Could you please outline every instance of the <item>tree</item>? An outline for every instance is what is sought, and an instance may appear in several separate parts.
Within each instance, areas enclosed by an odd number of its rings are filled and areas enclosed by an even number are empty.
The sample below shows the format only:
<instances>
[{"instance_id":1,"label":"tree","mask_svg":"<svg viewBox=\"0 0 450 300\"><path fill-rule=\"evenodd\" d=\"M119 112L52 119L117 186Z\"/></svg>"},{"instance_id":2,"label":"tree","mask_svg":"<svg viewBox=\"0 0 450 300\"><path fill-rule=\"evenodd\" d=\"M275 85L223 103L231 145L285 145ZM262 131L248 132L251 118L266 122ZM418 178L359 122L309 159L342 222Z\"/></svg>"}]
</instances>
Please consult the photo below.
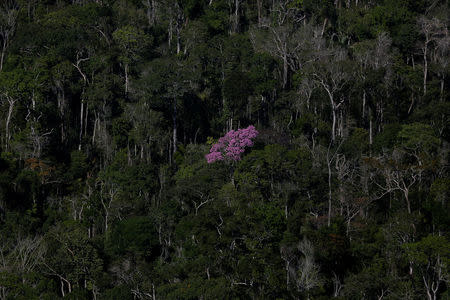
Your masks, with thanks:
<instances>
[{"instance_id":1,"label":"tree","mask_svg":"<svg viewBox=\"0 0 450 300\"><path fill-rule=\"evenodd\" d=\"M328 228L331 224L332 204L332 167L333 161L336 161L336 164L338 164L337 159L339 156L338 152L340 147L342 144L342 142L340 143L333 153L331 153L332 146L332 142L331 141L328 147L326 156L328 175L328 207L327 222Z\"/></svg>"},{"instance_id":2,"label":"tree","mask_svg":"<svg viewBox=\"0 0 450 300\"><path fill-rule=\"evenodd\" d=\"M46 256L43 262L45 273L58 279L60 286L60 291L63 297L67 294L72 293L76 288L89 290L91 293L95 293L96 281L102 270L101 260L96 249L86 235L86 230L78 223L74 221L69 221L62 224L59 224L49 230L44 238L46 247L52 255Z\"/></svg>"},{"instance_id":3,"label":"tree","mask_svg":"<svg viewBox=\"0 0 450 300\"><path fill-rule=\"evenodd\" d=\"M398 146L393 149L391 153L386 153L382 156L374 159L372 162L382 176L383 184L374 182L381 190L383 195L395 191L399 191L402 193L407 205L407 210L410 215L412 213L410 197L410 193L413 187L421 182L423 174L427 172L433 171L435 162L432 161L430 156L436 148L439 141L435 136L430 125L416 123L404 125L397 135Z\"/></svg>"},{"instance_id":4,"label":"tree","mask_svg":"<svg viewBox=\"0 0 450 300\"><path fill-rule=\"evenodd\" d=\"M189 65L184 63L183 61L166 59L155 59L143 70L142 77L139 84L143 89L137 94L142 97L152 97L148 101L151 108L167 113L169 110L169 114L172 124L172 138L171 143L172 155L177 151L178 137L178 110L182 103L183 97L187 95L189 91L193 90L196 84L196 77Z\"/></svg>"},{"instance_id":5,"label":"tree","mask_svg":"<svg viewBox=\"0 0 450 300\"><path fill-rule=\"evenodd\" d=\"M362 42L356 43L352 46L357 63L356 76L360 78L362 82L362 118L365 119L367 109L367 117L369 120L369 144L372 145L373 141L374 131L373 118L378 123L377 129L378 133L381 129L380 125L382 122L385 103L378 94L385 92L388 97L388 91L392 77L392 72L391 68L392 60L392 55L390 49L392 45L392 41L390 37L387 33L383 32L378 35L376 40L366 40ZM380 76L383 76L381 85L379 82ZM379 72L384 74L376 76Z\"/></svg>"},{"instance_id":6,"label":"tree","mask_svg":"<svg viewBox=\"0 0 450 300\"><path fill-rule=\"evenodd\" d=\"M425 167L431 163L432 157L440 143L439 139L436 136L434 131L432 127L426 124L418 123L411 124L407 124L403 125L401 130L397 136L399 147L404 153L408 155L413 156L419 166Z\"/></svg>"},{"instance_id":7,"label":"tree","mask_svg":"<svg viewBox=\"0 0 450 300\"><path fill-rule=\"evenodd\" d=\"M438 299L440 285L449 281L449 273L450 255L449 257L450 249L450 244L446 237L429 235L417 242L405 244L403 246L407 256L417 267L417 269L422 278L427 297L430 300L434 300Z\"/></svg>"},{"instance_id":8,"label":"tree","mask_svg":"<svg viewBox=\"0 0 450 300\"><path fill-rule=\"evenodd\" d=\"M238 33L240 29L240 25L241 9L242 11L241 5L243 4L243 0L228 0L229 9L230 13L230 25L231 23L230 29L230 33Z\"/></svg>"},{"instance_id":9,"label":"tree","mask_svg":"<svg viewBox=\"0 0 450 300\"><path fill-rule=\"evenodd\" d=\"M428 65L428 61L429 57L430 47L435 46L435 44L439 44L440 40L448 39L448 34L447 29L442 21L436 18L428 19L424 16L420 16L418 20L418 24L420 28L420 31L424 38L423 43L420 48L423 56L423 64L424 62L423 71L423 94L426 95L427 91Z\"/></svg>"},{"instance_id":10,"label":"tree","mask_svg":"<svg viewBox=\"0 0 450 300\"><path fill-rule=\"evenodd\" d=\"M261 26L264 30L259 29L251 32L253 44L256 49L262 49L281 59L282 63L282 87L287 89L289 81L289 74L291 70L296 72L298 63L297 59L299 50L306 44L307 35L312 33L301 28L301 23L305 18L300 9L290 0L283 0L281 1L273 1L272 16L273 20L272 24L265 24Z\"/></svg>"},{"instance_id":11,"label":"tree","mask_svg":"<svg viewBox=\"0 0 450 300\"><path fill-rule=\"evenodd\" d=\"M153 26L154 25L156 20L157 4L158 1L156 0L142 0L143 5L146 7L146 13L149 26Z\"/></svg>"},{"instance_id":12,"label":"tree","mask_svg":"<svg viewBox=\"0 0 450 300\"><path fill-rule=\"evenodd\" d=\"M0 60L0 72L2 71L4 63L6 57L6 53L16 28L17 19L19 11L18 3L14 0L4 0L0 6L0 41L1 45Z\"/></svg>"},{"instance_id":13,"label":"tree","mask_svg":"<svg viewBox=\"0 0 450 300\"><path fill-rule=\"evenodd\" d=\"M332 116L331 140L334 144L337 135L341 137L343 136L343 123L344 121L341 113L344 105L348 99L348 96L343 93L346 86L351 79L350 74L347 69L349 63L346 59L346 52L340 48L335 50L332 50L326 54L323 59L312 65L312 76L316 83L324 89L330 101ZM337 129L338 121L340 121L340 127Z\"/></svg>"},{"instance_id":14,"label":"tree","mask_svg":"<svg viewBox=\"0 0 450 300\"><path fill-rule=\"evenodd\" d=\"M4 144L5 150L9 150L10 145L10 141L12 137L10 126L12 120L14 116L15 109L19 102L25 102L30 96L30 83L32 80L29 73L19 67L13 70L8 72L4 72L0 73L0 97L3 101L2 102L7 104L8 106L7 112L5 120L5 129Z\"/></svg>"},{"instance_id":15,"label":"tree","mask_svg":"<svg viewBox=\"0 0 450 300\"><path fill-rule=\"evenodd\" d=\"M128 94L129 88L129 69L130 65L137 61L141 56L146 49L148 52L148 48L151 44L151 38L144 33L143 31L136 28L128 25L113 32L113 39L118 45L124 54L120 56L120 60L124 67L125 85L125 93Z\"/></svg>"},{"instance_id":16,"label":"tree","mask_svg":"<svg viewBox=\"0 0 450 300\"><path fill-rule=\"evenodd\" d=\"M305 239L299 243L298 248L302 254L302 258L300 260L298 271L298 276L296 279L296 283L299 290L304 291L309 291L314 288L319 286L321 283L319 272L319 266L315 263L314 258L314 247L311 242Z\"/></svg>"},{"instance_id":17,"label":"tree","mask_svg":"<svg viewBox=\"0 0 450 300\"><path fill-rule=\"evenodd\" d=\"M239 129L236 131L232 130L227 133L224 137L220 138L218 142L211 147L210 153L206 155L207 162L212 163L219 160L226 160L236 161L241 159L241 154L246 150L243 148L253 146L253 140L258 134L254 126L250 126L244 129Z\"/></svg>"},{"instance_id":18,"label":"tree","mask_svg":"<svg viewBox=\"0 0 450 300\"><path fill-rule=\"evenodd\" d=\"M42 279L37 276L42 265L46 250L43 241L42 237L39 236L22 238L18 236L10 242L6 236L2 240L2 245L0 248L0 296L3 299L18 297L35 297L40 291L32 292L34 287L39 284Z\"/></svg>"},{"instance_id":19,"label":"tree","mask_svg":"<svg viewBox=\"0 0 450 300\"><path fill-rule=\"evenodd\" d=\"M445 0L92 0L0 0L0 299L227 299L446 299L450 296L447 255L450 219L448 215L450 188L448 162L450 105L447 99L449 38L446 26L448 6Z\"/></svg>"},{"instance_id":20,"label":"tree","mask_svg":"<svg viewBox=\"0 0 450 300\"><path fill-rule=\"evenodd\" d=\"M394 150L391 156L383 156L373 161L374 165L379 171L381 175L381 179L385 182L381 184L376 183L381 190L382 195L396 191L400 191L401 192L406 203L408 213L411 214L412 212L410 196L410 193L412 189L419 181L424 170L421 166L404 164L403 162L404 158L399 150Z\"/></svg>"}]
</instances>

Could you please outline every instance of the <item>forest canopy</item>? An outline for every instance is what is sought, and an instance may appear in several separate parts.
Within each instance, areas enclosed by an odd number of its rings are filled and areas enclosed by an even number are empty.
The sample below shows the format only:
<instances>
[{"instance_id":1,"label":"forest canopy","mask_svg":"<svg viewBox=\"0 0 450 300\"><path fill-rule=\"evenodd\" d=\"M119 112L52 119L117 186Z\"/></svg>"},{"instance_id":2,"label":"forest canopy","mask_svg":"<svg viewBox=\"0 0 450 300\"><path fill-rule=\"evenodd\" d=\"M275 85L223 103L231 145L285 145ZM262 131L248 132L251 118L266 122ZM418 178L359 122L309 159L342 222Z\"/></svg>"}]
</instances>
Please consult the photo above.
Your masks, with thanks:
<instances>
[{"instance_id":1,"label":"forest canopy","mask_svg":"<svg viewBox=\"0 0 450 300\"><path fill-rule=\"evenodd\" d=\"M450 1L446 0L0 0L0 299L15 299L430 299L450 299L449 120Z\"/></svg>"}]
</instances>

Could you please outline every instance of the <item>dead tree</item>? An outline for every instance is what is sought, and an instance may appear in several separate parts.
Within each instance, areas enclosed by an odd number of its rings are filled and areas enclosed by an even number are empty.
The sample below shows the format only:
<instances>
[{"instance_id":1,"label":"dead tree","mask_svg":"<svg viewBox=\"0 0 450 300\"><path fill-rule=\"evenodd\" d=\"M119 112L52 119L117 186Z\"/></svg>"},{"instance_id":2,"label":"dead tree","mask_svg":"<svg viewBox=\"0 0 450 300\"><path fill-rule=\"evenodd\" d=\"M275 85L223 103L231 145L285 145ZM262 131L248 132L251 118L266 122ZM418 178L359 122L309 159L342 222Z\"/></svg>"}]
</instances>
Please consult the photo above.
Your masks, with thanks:
<instances>
[{"instance_id":1,"label":"dead tree","mask_svg":"<svg viewBox=\"0 0 450 300\"><path fill-rule=\"evenodd\" d=\"M1 42L0 49L0 72L2 71L7 50L11 41L11 39L15 31L16 26L19 7L15 1L8 0L4 0L0 6L0 44Z\"/></svg>"},{"instance_id":2,"label":"dead tree","mask_svg":"<svg viewBox=\"0 0 450 300\"><path fill-rule=\"evenodd\" d=\"M423 57L423 95L426 95L427 91L428 64L430 50L430 47L434 47L437 41L444 38L448 36L448 32L447 27L442 21L436 18L430 19L426 18L425 16L421 16L418 20L420 31L424 38L423 42L420 45L420 50Z\"/></svg>"}]
</instances>

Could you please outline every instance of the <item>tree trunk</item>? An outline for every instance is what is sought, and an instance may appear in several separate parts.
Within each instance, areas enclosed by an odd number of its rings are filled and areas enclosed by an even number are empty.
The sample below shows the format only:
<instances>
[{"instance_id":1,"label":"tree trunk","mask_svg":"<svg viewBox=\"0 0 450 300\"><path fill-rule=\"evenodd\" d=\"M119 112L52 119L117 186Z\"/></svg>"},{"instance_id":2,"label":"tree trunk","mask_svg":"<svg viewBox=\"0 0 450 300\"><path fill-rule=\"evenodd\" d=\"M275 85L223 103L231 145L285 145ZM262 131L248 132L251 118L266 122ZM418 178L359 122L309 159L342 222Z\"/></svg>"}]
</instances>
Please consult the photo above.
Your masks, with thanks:
<instances>
[{"instance_id":1,"label":"tree trunk","mask_svg":"<svg viewBox=\"0 0 450 300\"><path fill-rule=\"evenodd\" d=\"M128 67L129 69L128 63L125 63L124 70L125 68L125 93L127 96L128 92L129 81L128 76Z\"/></svg>"},{"instance_id":2,"label":"tree trunk","mask_svg":"<svg viewBox=\"0 0 450 300\"><path fill-rule=\"evenodd\" d=\"M89 106L86 104L85 116L84 125L84 136L87 136L87 132L88 116L88 110Z\"/></svg>"},{"instance_id":3,"label":"tree trunk","mask_svg":"<svg viewBox=\"0 0 450 300\"><path fill-rule=\"evenodd\" d=\"M5 58L7 44L6 43L6 38L3 42L2 49L0 57L0 72L1 72L3 68L4 56Z\"/></svg>"},{"instance_id":4,"label":"tree trunk","mask_svg":"<svg viewBox=\"0 0 450 300\"><path fill-rule=\"evenodd\" d=\"M108 205L107 206L103 198L103 195L101 195L101 202L105 212L105 221L104 226L105 230L105 234L107 233L109 228L108 223L109 223L110 207L112 202L114 198L114 192L111 188L109 191L109 197L110 197Z\"/></svg>"},{"instance_id":5,"label":"tree trunk","mask_svg":"<svg viewBox=\"0 0 450 300\"><path fill-rule=\"evenodd\" d=\"M424 68L423 73L424 71L423 78L423 95L426 95L427 89L427 74L428 69L427 54L428 47L427 47L428 42L426 40L423 54L424 64Z\"/></svg>"},{"instance_id":6,"label":"tree trunk","mask_svg":"<svg viewBox=\"0 0 450 300\"><path fill-rule=\"evenodd\" d=\"M64 284L63 280L61 278L60 280L60 286L62 288L60 288L63 299L65 297Z\"/></svg>"},{"instance_id":7,"label":"tree trunk","mask_svg":"<svg viewBox=\"0 0 450 300\"><path fill-rule=\"evenodd\" d=\"M337 116L336 115L336 110L334 102L332 101L332 133L332 142L334 142L336 137L335 135L336 129Z\"/></svg>"},{"instance_id":8,"label":"tree trunk","mask_svg":"<svg viewBox=\"0 0 450 300\"><path fill-rule=\"evenodd\" d=\"M283 88L286 88L288 81L288 66L287 55L286 52L283 56ZM286 41L284 44L284 45L286 49Z\"/></svg>"},{"instance_id":9,"label":"tree trunk","mask_svg":"<svg viewBox=\"0 0 450 300\"><path fill-rule=\"evenodd\" d=\"M176 52L178 55L181 51L181 39L180 30L181 32L180 27L182 25L178 25L177 23L176 34L177 48Z\"/></svg>"},{"instance_id":10,"label":"tree trunk","mask_svg":"<svg viewBox=\"0 0 450 300\"><path fill-rule=\"evenodd\" d=\"M79 145L78 150L81 151L82 138L83 130L84 111L84 100L81 100L80 113L80 123L79 140Z\"/></svg>"},{"instance_id":11,"label":"tree trunk","mask_svg":"<svg viewBox=\"0 0 450 300\"><path fill-rule=\"evenodd\" d=\"M177 150L177 102L175 97L173 100L173 116L172 114L173 122L173 153L174 155Z\"/></svg>"},{"instance_id":12,"label":"tree trunk","mask_svg":"<svg viewBox=\"0 0 450 300\"><path fill-rule=\"evenodd\" d=\"M144 4L146 7L146 13L149 26L153 26L155 22L155 0L145 0Z\"/></svg>"},{"instance_id":13,"label":"tree trunk","mask_svg":"<svg viewBox=\"0 0 450 300\"><path fill-rule=\"evenodd\" d=\"M262 0L257 0L257 8L258 22L258 26L259 28L262 27L263 23L262 25Z\"/></svg>"},{"instance_id":14,"label":"tree trunk","mask_svg":"<svg viewBox=\"0 0 450 300\"><path fill-rule=\"evenodd\" d=\"M325 18L324 21L322 28L321 35L321 37L323 37L326 27L328 20L328 18Z\"/></svg>"},{"instance_id":15,"label":"tree trunk","mask_svg":"<svg viewBox=\"0 0 450 300\"><path fill-rule=\"evenodd\" d=\"M96 144L95 143L96 133L97 126L97 123L99 123L99 118L97 112L94 111L95 118L94 123L92 137L92 145Z\"/></svg>"},{"instance_id":16,"label":"tree trunk","mask_svg":"<svg viewBox=\"0 0 450 300\"><path fill-rule=\"evenodd\" d=\"M428 300L434 300L429 290L428 283L427 285L426 280L423 276L423 279L425 283L426 288L426 292Z\"/></svg>"},{"instance_id":17,"label":"tree trunk","mask_svg":"<svg viewBox=\"0 0 450 300\"><path fill-rule=\"evenodd\" d=\"M362 112L362 117L364 121L365 115L366 99L366 92L367 91L363 90L363 97Z\"/></svg>"},{"instance_id":18,"label":"tree trunk","mask_svg":"<svg viewBox=\"0 0 450 300\"><path fill-rule=\"evenodd\" d=\"M408 214L411 214L411 207L409 197L409 192L408 190L404 190L404 194L407 206Z\"/></svg>"},{"instance_id":19,"label":"tree trunk","mask_svg":"<svg viewBox=\"0 0 450 300\"><path fill-rule=\"evenodd\" d=\"M369 145L372 145L373 143L373 122L372 120L373 118L369 107Z\"/></svg>"},{"instance_id":20,"label":"tree trunk","mask_svg":"<svg viewBox=\"0 0 450 300\"><path fill-rule=\"evenodd\" d=\"M331 219L332 201L332 194L331 181L332 177L331 168L331 161L329 155L330 148L329 150L328 148L327 157L328 176L328 185L329 189L328 196L328 218L327 222L328 228L331 224Z\"/></svg>"},{"instance_id":21,"label":"tree trunk","mask_svg":"<svg viewBox=\"0 0 450 300\"><path fill-rule=\"evenodd\" d=\"M289 262L286 258L286 268L285 266L286 270L286 288L289 289Z\"/></svg>"},{"instance_id":22,"label":"tree trunk","mask_svg":"<svg viewBox=\"0 0 450 300\"><path fill-rule=\"evenodd\" d=\"M5 149L8 150L9 148L10 133L9 128L10 123L12 116L13 111L15 103L18 100L11 99L13 98L8 98L8 100L7 100L9 104L8 112L5 127L5 140L6 138L5 145Z\"/></svg>"},{"instance_id":23,"label":"tree trunk","mask_svg":"<svg viewBox=\"0 0 450 300\"><path fill-rule=\"evenodd\" d=\"M173 33L173 21L171 18L169 22L168 35L168 46L170 50L171 46L171 45Z\"/></svg>"},{"instance_id":24,"label":"tree trunk","mask_svg":"<svg viewBox=\"0 0 450 300\"><path fill-rule=\"evenodd\" d=\"M235 7L233 23L233 28L232 32L235 33L237 33L239 30L239 17L240 1L242 0L235 0Z\"/></svg>"}]
</instances>

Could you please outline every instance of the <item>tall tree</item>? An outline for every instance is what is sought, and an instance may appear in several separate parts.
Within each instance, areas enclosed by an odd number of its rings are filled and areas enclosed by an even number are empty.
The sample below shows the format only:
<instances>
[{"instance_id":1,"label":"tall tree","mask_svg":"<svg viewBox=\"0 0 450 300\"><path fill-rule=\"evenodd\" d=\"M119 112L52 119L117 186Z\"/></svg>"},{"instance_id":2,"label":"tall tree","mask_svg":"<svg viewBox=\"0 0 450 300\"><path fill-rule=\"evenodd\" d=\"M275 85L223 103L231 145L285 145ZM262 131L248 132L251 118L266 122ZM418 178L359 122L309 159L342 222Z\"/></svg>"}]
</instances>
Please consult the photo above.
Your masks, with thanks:
<instances>
[{"instance_id":1,"label":"tall tree","mask_svg":"<svg viewBox=\"0 0 450 300\"><path fill-rule=\"evenodd\" d=\"M312 77L317 83L326 93L331 106L332 118L331 139L333 143L336 139L336 135L343 137L343 124L344 120L341 113L349 97L344 93L348 83L351 79L351 74L348 69L351 65L347 58L346 50L340 49L336 49L328 52L323 58L312 65ZM337 127L339 121L340 126L338 129Z\"/></svg>"},{"instance_id":2,"label":"tall tree","mask_svg":"<svg viewBox=\"0 0 450 300\"><path fill-rule=\"evenodd\" d=\"M15 0L4 0L0 5L0 41L1 45L0 60L0 72L2 71L7 51L12 39L14 33L16 29L18 13L19 13L19 6Z\"/></svg>"}]
</instances>

